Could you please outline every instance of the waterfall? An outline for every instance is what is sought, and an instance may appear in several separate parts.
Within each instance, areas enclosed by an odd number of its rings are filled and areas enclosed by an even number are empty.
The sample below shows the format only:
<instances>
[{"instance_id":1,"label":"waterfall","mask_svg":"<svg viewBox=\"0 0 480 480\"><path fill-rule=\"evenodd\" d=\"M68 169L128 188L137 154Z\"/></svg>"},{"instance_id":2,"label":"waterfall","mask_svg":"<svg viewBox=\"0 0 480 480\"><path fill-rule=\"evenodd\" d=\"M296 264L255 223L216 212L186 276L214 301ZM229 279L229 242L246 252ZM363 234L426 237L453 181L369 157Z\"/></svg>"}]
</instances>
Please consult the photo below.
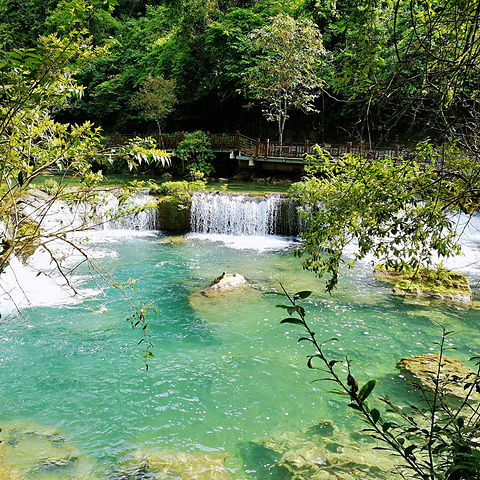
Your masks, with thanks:
<instances>
[{"instance_id":1,"label":"waterfall","mask_svg":"<svg viewBox=\"0 0 480 480\"><path fill-rule=\"evenodd\" d=\"M134 195L122 200L121 195L110 192L94 192L94 198L85 199L58 200L36 189L22 201L22 215L40 223L44 233L51 233L65 231L120 229L151 230L156 228L156 212L153 200L147 192L139 192Z\"/></svg>"},{"instance_id":2,"label":"waterfall","mask_svg":"<svg viewBox=\"0 0 480 480\"><path fill-rule=\"evenodd\" d=\"M241 194L218 192L195 192L192 197L191 214L191 231L199 233L208 233L233 235L237 236L244 235L254 236L277 235L296 236L299 232L299 221L297 213L296 204L288 199L285 195L276 193L259 196L253 196L246 194Z\"/></svg>"},{"instance_id":3,"label":"waterfall","mask_svg":"<svg viewBox=\"0 0 480 480\"><path fill-rule=\"evenodd\" d=\"M157 227L157 216L154 201L147 192L140 192L126 200L126 204L122 204L117 197L111 194L108 196L105 208L101 213L101 224L103 229L131 229L143 231L144 230L155 230Z\"/></svg>"}]
</instances>

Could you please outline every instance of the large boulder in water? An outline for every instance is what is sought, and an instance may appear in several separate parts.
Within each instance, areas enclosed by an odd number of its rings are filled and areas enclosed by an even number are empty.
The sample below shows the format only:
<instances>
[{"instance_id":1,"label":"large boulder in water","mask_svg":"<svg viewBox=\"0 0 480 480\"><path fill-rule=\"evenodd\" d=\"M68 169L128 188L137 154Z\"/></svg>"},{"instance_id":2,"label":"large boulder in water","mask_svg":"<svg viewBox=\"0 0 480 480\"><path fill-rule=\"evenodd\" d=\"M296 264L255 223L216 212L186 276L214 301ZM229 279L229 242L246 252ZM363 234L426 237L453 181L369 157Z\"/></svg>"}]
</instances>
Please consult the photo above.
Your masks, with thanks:
<instances>
[{"instance_id":1,"label":"large boulder in water","mask_svg":"<svg viewBox=\"0 0 480 480\"><path fill-rule=\"evenodd\" d=\"M476 376L476 372L459 361L446 356L442 356L439 380L439 384L442 394L461 401L466 397L469 390L464 388L466 384L472 384L475 380ZM398 362L397 367L402 370L410 383L427 392L434 392L440 359L440 355L436 354L423 354L415 357L404 357ZM471 400L480 401L480 395L474 387L469 398Z\"/></svg>"},{"instance_id":2,"label":"large boulder in water","mask_svg":"<svg viewBox=\"0 0 480 480\"><path fill-rule=\"evenodd\" d=\"M259 458L266 459L261 461L267 475L271 475L277 478L323 480L344 480L373 479L390 480L401 478L391 473L395 467L395 459L389 455L374 449L372 445L352 440L349 435L337 430L330 421L323 421L307 429L285 432L280 432L269 437L263 437L246 445L242 454L248 466L254 469L259 467L254 463Z\"/></svg>"},{"instance_id":3,"label":"large boulder in water","mask_svg":"<svg viewBox=\"0 0 480 480\"><path fill-rule=\"evenodd\" d=\"M246 279L241 275L237 273L231 274L223 272L220 276L216 277L214 281L212 282L211 286L206 289L208 291L212 291L232 289L238 287L247 285Z\"/></svg>"},{"instance_id":4,"label":"large boulder in water","mask_svg":"<svg viewBox=\"0 0 480 480\"><path fill-rule=\"evenodd\" d=\"M249 286L245 278L241 275L237 273L231 274L224 272L216 278L208 288L193 293L189 298L190 307L199 312L209 311L212 305L212 300L215 300L215 305L219 306L223 302L229 303L231 308L231 302L242 301Z\"/></svg>"},{"instance_id":5,"label":"large boulder in water","mask_svg":"<svg viewBox=\"0 0 480 480\"><path fill-rule=\"evenodd\" d=\"M125 479L171 479L194 480L233 480L224 465L225 460L228 455L224 453L214 452L206 454L200 453L185 453L173 451L157 452L146 453L138 450L133 456L117 473L116 478L124 480Z\"/></svg>"},{"instance_id":6,"label":"large boulder in water","mask_svg":"<svg viewBox=\"0 0 480 480\"><path fill-rule=\"evenodd\" d=\"M179 201L175 196L166 196L159 199L157 203L157 229L175 232L188 232L190 229L190 200Z\"/></svg>"},{"instance_id":7,"label":"large boulder in water","mask_svg":"<svg viewBox=\"0 0 480 480\"><path fill-rule=\"evenodd\" d=\"M374 274L378 280L392 282L394 283L393 291L397 294L404 295L412 295L429 297L463 303L469 303L472 299L472 294L468 280L465 275L460 274L441 269L434 269L422 268L407 270L405 268L397 269L380 264L375 267Z\"/></svg>"}]
</instances>

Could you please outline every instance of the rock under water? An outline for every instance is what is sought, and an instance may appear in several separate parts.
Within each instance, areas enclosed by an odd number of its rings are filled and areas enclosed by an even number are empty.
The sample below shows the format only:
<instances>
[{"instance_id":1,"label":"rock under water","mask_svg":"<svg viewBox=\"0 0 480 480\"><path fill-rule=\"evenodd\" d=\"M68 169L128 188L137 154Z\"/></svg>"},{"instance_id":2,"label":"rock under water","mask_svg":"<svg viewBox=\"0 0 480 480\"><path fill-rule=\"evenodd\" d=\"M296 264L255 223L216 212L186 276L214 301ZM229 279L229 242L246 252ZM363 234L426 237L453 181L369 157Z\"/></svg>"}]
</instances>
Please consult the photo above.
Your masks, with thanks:
<instances>
[{"instance_id":1,"label":"rock under water","mask_svg":"<svg viewBox=\"0 0 480 480\"><path fill-rule=\"evenodd\" d=\"M465 399L470 389L464 389L466 384L475 382L476 376L476 372L458 360L446 356L442 356L441 365L439 376L439 385L441 393L451 398L455 398L459 400ZM424 354L414 357L404 357L398 362L397 367L403 371L411 384L431 393L435 391L437 375L439 370L440 355L436 354ZM470 394L469 400L480 401L480 395L474 387Z\"/></svg>"},{"instance_id":2,"label":"rock under water","mask_svg":"<svg viewBox=\"0 0 480 480\"><path fill-rule=\"evenodd\" d=\"M208 453L185 453L176 451L154 452L148 452L137 451L113 477L117 480L135 480L168 479L197 480L233 480L224 464L227 454L218 452Z\"/></svg>"}]
</instances>

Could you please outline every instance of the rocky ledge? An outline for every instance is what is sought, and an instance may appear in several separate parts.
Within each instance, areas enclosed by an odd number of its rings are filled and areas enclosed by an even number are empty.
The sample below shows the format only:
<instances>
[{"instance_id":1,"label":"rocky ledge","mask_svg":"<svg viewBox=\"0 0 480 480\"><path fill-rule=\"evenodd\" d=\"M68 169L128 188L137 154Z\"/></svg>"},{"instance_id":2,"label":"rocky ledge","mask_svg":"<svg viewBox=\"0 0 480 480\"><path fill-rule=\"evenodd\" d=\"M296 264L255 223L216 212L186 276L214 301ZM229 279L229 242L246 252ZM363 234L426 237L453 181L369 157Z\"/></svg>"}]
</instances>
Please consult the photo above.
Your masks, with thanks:
<instances>
[{"instance_id":1,"label":"rocky ledge","mask_svg":"<svg viewBox=\"0 0 480 480\"><path fill-rule=\"evenodd\" d=\"M423 268L407 270L405 267L398 270L392 267L381 264L375 267L374 274L378 280L392 282L394 283L393 291L398 294L405 295L415 295L424 296L464 303L469 303L472 299L472 293L467 279L465 275L460 274L441 269L436 270L432 269Z\"/></svg>"},{"instance_id":2,"label":"rocky ledge","mask_svg":"<svg viewBox=\"0 0 480 480\"><path fill-rule=\"evenodd\" d=\"M224 464L227 454L216 452L212 452L207 454L199 453L185 453L173 451L157 452L147 452L137 451L134 455L112 478L120 480L129 479L168 479L197 480L233 480Z\"/></svg>"}]
</instances>

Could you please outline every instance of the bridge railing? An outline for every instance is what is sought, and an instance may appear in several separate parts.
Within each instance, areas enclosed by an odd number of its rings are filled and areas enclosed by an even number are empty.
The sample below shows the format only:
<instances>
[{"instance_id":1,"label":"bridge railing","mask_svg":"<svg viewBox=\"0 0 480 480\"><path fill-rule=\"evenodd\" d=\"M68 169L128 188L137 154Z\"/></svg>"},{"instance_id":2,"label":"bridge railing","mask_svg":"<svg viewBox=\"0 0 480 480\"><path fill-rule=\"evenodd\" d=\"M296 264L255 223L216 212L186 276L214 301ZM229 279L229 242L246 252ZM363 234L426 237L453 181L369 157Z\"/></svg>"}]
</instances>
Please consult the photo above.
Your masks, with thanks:
<instances>
[{"instance_id":1,"label":"bridge railing","mask_svg":"<svg viewBox=\"0 0 480 480\"><path fill-rule=\"evenodd\" d=\"M212 148L219 150L236 150L245 155L259 159L266 159L286 161L305 161L305 154L315 154L315 148L317 144L309 142L290 144L250 138L237 132L231 133L214 133L206 132ZM410 151L399 146L391 147L370 148L364 144L355 144L351 142L346 144L325 144L319 146L329 152L332 157L338 157L350 153L360 155L368 159L379 159L387 157L408 159L411 155ZM183 132L157 135L157 141L160 148L173 150L184 140L185 136ZM138 135L134 134L127 135L116 133L112 136L112 142L117 145L125 143L130 138Z\"/></svg>"}]
</instances>

